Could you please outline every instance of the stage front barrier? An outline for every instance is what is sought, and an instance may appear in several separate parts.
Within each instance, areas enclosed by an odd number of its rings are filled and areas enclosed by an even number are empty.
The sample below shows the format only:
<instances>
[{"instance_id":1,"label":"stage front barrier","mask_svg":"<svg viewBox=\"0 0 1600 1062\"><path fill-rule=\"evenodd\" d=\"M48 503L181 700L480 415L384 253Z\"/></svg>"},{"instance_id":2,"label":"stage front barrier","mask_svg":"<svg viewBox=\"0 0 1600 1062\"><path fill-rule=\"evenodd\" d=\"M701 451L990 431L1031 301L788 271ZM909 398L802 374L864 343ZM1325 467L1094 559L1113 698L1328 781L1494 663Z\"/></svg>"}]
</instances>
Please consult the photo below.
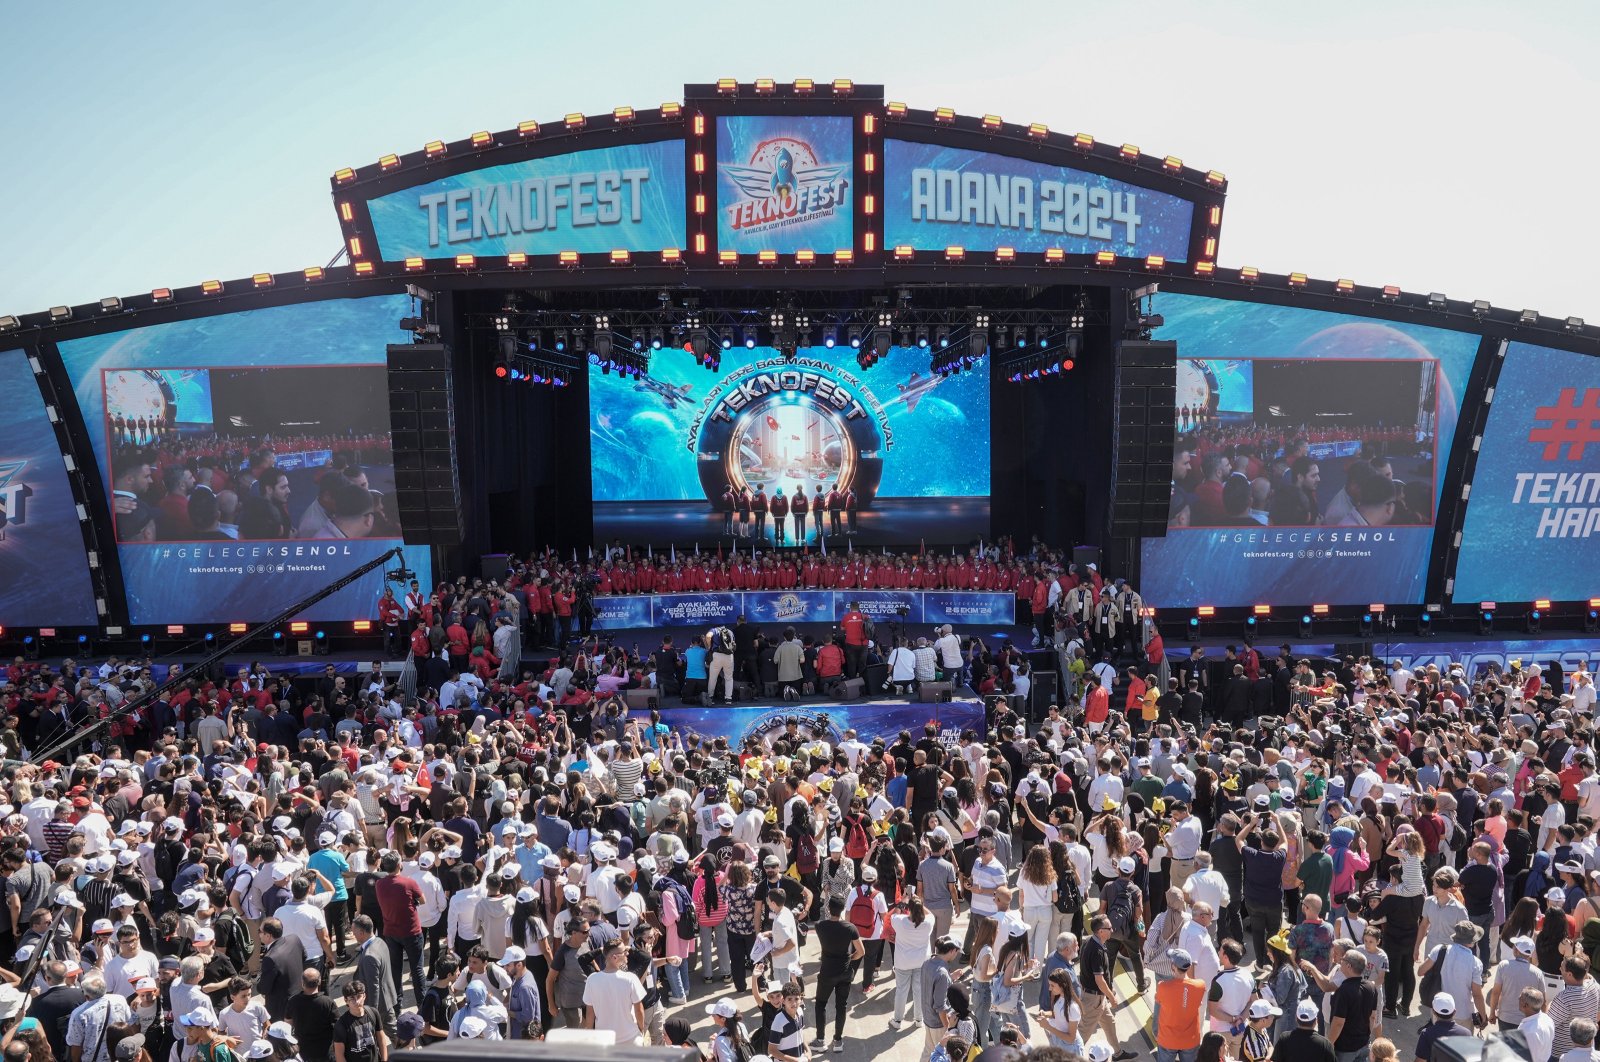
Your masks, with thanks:
<instances>
[{"instance_id":1,"label":"stage front barrier","mask_svg":"<svg viewBox=\"0 0 1600 1062\"><path fill-rule=\"evenodd\" d=\"M683 734L696 734L704 738L726 738L731 748L738 750L749 737L773 739L784 733L787 718L795 718L798 730L807 741L824 741L836 747L847 729L854 729L859 739L869 743L878 736L891 743L901 730L908 730L916 737L929 722L939 726L941 742L953 746L962 730L984 731L985 714L983 701L957 700L940 703L875 702L837 705L788 705L737 707L681 707L660 709L662 723Z\"/></svg>"},{"instance_id":2,"label":"stage front barrier","mask_svg":"<svg viewBox=\"0 0 1600 1062\"><path fill-rule=\"evenodd\" d=\"M742 613L754 624L831 622L846 614L852 601L876 623L892 619L911 624L995 625L1010 626L1016 622L1016 602L1013 594L988 592L892 590L797 590L785 591L718 592L603 596L595 598L594 629L615 630L670 626L706 627L732 623Z\"/></svg>"}]
</instances>

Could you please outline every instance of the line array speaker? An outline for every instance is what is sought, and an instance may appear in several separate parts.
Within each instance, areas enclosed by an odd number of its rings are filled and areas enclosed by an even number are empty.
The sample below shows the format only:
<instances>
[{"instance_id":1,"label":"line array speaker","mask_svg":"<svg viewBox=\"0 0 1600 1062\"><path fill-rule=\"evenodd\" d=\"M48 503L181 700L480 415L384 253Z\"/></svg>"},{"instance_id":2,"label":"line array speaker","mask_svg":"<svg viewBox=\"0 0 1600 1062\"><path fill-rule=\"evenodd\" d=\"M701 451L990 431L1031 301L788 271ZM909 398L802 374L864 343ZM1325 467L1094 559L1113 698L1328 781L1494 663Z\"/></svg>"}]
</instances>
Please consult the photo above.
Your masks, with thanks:
<instances>
[{"instance_id":1,"label":"line array speaker","mask_svg":"<svg viewBox=\"0 0 1600 1062\"><path fill-rule=\"evenodd\" d=\"M1116 358L1114 460L1112 492L1111 533L1117 537L1165 537L1172 484L1171 467L1175 437L1176 343L1159 341L1123 341L1118 347Z\"/></svg>"},{"instance_id":2,"label":"line array speaker","mask_svg":"<svg viewBox=\"0 0 1600 1062\"><path fill-rule=\"evenodd\" d=\"M397 508L404 542L416 545L460 546L463 536L458 467L456 455L449 348L438 344L388 346L387 351L392 450L396 481Z\"/></svg>"}]
</instances>

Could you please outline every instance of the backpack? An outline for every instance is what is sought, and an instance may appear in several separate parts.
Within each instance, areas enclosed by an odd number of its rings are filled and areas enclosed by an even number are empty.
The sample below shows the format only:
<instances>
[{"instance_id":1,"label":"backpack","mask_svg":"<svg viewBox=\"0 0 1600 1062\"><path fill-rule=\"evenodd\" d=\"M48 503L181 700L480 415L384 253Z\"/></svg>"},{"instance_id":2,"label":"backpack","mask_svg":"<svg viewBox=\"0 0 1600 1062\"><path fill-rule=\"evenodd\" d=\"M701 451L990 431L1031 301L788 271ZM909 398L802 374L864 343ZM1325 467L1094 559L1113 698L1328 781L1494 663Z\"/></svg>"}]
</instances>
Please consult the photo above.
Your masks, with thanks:
<instances>
[{"instance_id":1,"label":"backpack","mask_svg":"<svg viewBox=\"0 0 1600 1062\"><path fill-rule=\"evenodd\" d=\"M1132 886L1124 884L1122 888L1111 890L1111 895L1107 904L1106 913L1111 923L1116 936L1125 939L1130 939L1135 936L1135 890Z\"/></svg>"},{"instance_id":2,"label":"backpack","mask_svg":"<svg viewBox=\"0 0 1600 1062\"><path fill-rule=\"evenodd\" d=\"M679 912L676 923L676 930L679 937L685 940L692 940L696 938L700 927L690 893L682 884L671 878L662 879L673 893L678 904Z\"/></svg>"},{"instance_id":3,"label":"backpack","mask_svg":"<svg viewBox=\"0 0 1600 1062\"><path fill-rule=\"evenodd\" d=\"M844 827L845 855L854 860L859 860L865 857L869 851L870 841L868 831L864 823L858 818L845 819Z\"/></svg>"},{"instance_id":4,"label":"backpack","mask_svg":"<svg viewBox=\"0 0 1600 1062\"><path fill-rule=\"evenodd\" d=\"M255 952L255 944L250 938L236 914L231 911L223 911L216 918L214 924L218 946L238 970L244 970L247 962Z\"/></svg>"},{"instance_id":5,"label":"backpack","mask_svg":"<svg viewBox=\"0 0 1600 1062\"><path fill-rule=\"evenodd\" d=\"M1448 951L1449 945L1438 945L1430 955L1431 965L1429 971L1422 976L1419 991L1422 999L1432 1000L1434 996L1440 993L1442 986L1442 971L1443 963Z\"/></svg>"},{"instance_id":6,"label":"backpack","mask_svg":"<svg viewBox=\"0 0 1600 1062\"><path fill-rule=\"evenodd\" d=\"M874 893L870 886L862 885L851 902L848 912L849 921L859 932L863 940L871 937L877 920L875 908Z\"/></svg>"},{"instance_id":7,"label":"backpack","mask_svg":"<svg viewBox=\"0 0 1600 1062\"><path fill-rule=\"evenodd\" d=\"M875 633L875 624L870 616L864 614L862 629L864 638L871 642Z\"/></svg>"},{"instance_id":8,"label":"backpack","mask_svg":"<svg viewBox=\"0 0 1600 1062\"><path fill-rule=\"evenodd\" d=\"M731 655L735 652L736 644L732 631L725 626L717 628L713 633L712 641L714 652Z\"/></svg>"},{"instance_id":9,"label":"backpack","mask_svg":"<svg viewBox=\"0 0 1600 1062\"><path fill-rule=\"evenodd\" d=\"M1069 914L1082 909L1084 902L1075 874L1070 872L1064 875L1058 876L1055 904L1057 911L1062 914Z\"/></svg>"},{"instance_id":10,"label":"backpack","mask_svg":"<svg viewBox=\"0 0 1600 1062\"><path fill-rule=\"evenodd\" d=\"M794 845L794 865L800 874L808 874L816 872L819 867L818 852L815 837L807 830L802 830L797 834Z\"/></svg>"}]
</instances>

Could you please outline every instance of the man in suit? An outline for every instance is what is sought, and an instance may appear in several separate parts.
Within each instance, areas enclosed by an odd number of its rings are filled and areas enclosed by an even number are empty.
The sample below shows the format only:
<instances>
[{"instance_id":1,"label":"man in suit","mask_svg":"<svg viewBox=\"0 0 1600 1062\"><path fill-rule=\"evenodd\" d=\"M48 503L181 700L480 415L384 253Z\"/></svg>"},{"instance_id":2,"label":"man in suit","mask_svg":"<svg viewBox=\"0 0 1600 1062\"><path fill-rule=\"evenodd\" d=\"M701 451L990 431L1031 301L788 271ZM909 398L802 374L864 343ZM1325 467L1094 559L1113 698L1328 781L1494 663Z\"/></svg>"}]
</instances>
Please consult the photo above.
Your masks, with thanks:
<instances>
[{"instance_id":1,"label":"man in suit","mask_svg":"<svg viewBox=\"0 0 1600 1062\"><path fill-rule=\"evenodd\" d=\"M58 959L51 959L43 963L40 970L46 988L32 1001L27 1013L39 1021L56 1057L63 1060L69 1057L66 1036L68 1021L74 1010L87 999L81 989L66 983L67 975L66 963Z\"/></svg>"},{"instance_id":2,"label":"man in suit","mask_svg":"<svg viewBox=\"0 0 1600 1062\"><path fill-rule=\"evenodd\" d=\"M264 997L264 1005L274 1021L285 1020L290 997L300 991L302 975L305 963L304 948L298 937L285 935L282 923L277 918L268 918L262 921L259 932L258 944L261 961L260 975L257 987Z\"/></svg>"},{"instance_id":3,"label":"man in suit","mask_svg":"<svg viewBox=\"0 0 1600 1062\"><path fill-rule=\"evenodd\" d=\"M379 1025L392 1040L396 1037L399 1004L392 971L392 958L388 944L375 935L373 922L370 916L362 914L353 919L352 927L357 945L355 979L363 982L367 989L367 1006L372 1009Z\"/></svg>"}]
</instances>

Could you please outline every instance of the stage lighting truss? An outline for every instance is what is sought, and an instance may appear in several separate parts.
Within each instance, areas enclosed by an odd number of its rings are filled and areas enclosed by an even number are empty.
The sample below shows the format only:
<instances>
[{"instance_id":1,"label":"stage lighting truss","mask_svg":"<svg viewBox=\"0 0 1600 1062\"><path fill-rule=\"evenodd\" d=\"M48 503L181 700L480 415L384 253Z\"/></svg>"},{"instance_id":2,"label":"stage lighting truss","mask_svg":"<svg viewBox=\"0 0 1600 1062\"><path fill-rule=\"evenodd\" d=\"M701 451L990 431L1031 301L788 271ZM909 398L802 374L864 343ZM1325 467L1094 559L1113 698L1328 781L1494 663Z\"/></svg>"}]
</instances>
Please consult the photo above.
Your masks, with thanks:
<instances>
[{"instance_id":1,"label":"stage lighting truss","mask_svg":"<svg viewBox=\"0 0 1600 1062\"><path fill-rule=\"evenodd\" d=\"M858 295L854 305L804 303L788 294L767 302L741 297L731 305L701 295L706 305L676 296L647 307L641 291L639 307L626 307L629 292L612 296L625 305L533 307L525 295L522 304L467 312L467 330L492 335L497 367L509 371L511 355L522 351L574 370L586 363L607 374L645 375L653 357L675 358L687 354L708 371L720 372L724 350L769 348L782 360L838 357L828 352L845 345L863 372L879 364L897 347L927 354L929 371L946 375L979 369L990 356L999 363L1002 376L1019 382L1072 371L1087 348L1084 335L1107 324L1087 295L1072 291L1053 309L959 305L913 305L906 290L891 293Z\"/></svg>"}]
</instances>

